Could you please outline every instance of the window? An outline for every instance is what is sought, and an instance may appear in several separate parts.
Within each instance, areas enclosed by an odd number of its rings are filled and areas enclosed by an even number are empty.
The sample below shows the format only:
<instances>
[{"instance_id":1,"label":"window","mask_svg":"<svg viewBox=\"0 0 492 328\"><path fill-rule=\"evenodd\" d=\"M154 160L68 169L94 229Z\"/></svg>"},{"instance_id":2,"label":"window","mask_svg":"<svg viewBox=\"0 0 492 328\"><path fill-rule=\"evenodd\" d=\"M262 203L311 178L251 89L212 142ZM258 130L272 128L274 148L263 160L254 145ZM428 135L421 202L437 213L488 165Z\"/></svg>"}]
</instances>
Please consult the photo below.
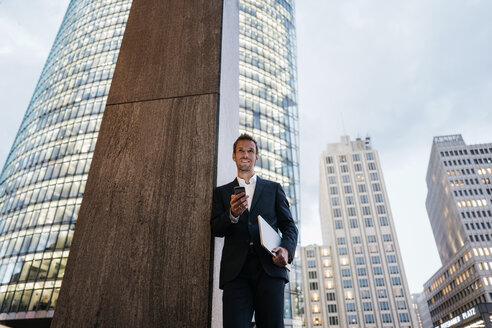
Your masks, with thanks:
<instances>
[{"instance_id":1,"label":"window","mask_svg":"<svg viewBox=\"0 0 492 328\"><path fill-rule=\"evenodd\" d=\"M375 319L373 314L366 314L364 315L365 321L365 323L368 324L375 323Z\"/></svg>"},{"instance_id":2,"label":"window","mask_svg":"<svg viewBox=\"0 0 492 328\"><path fill-rule=\"evenodd\" d=\"M312 290L318 290L318 283L316 282L310 282L309 285L309 289Z\"/></svg>"},{"instance_id":3,"label":"window","mask_svg":"<svg viewBox=\"0 0 492 328\"><path fill-rule=\"evenodd\" d=\"M405 301L403 300L399 300L395 303L397 303L397 307L399 310L403 310L407 309L407 305Z\"/></svg>"},{"instance_id":4,"label":"window","mask_svg":"<svg viewBox=\"0 0 492 328\"><path fill-rule=\"evenodd\" d=\"M381 262L380 257L378 256L371 256L371 263L374 264L380 264Z\"/></svg>"},{"instance_id":5,"label":"window","mask_svg":"<svg viewBox=\"0 0 492 328\"><path fill-rule=\"evenodd\" d=\"M350 178L349 175L343 175L342 178L343 183L348 183L350 182Z\"/></svg>"},{"instance_id":6,"label":"window","mask_svg":"<svg viewBox=\"0 0 492 328\"><path fill-rule=\"evenodd\" d=\"M368 287L368 280L366 279L359 279L359 286L362 287Z\"/></svg>"},{"instance_id":7,"label":"window","mask_svg":"<svg viewBox=\"0 0 492 328\"><path fill-rule=\"evenodd\" d=\"M354 203L354 201L353 196L346 196L346 204L349 205L353 205Z\"/></svg>"},{"instance_id":8,"label":"window","mask_svg":"<svg viewBox=\"0 0 492 328\"><path fill-rule=\"evenodd\" d=\"M357 219L350 219L349 221L351 229L352 228L358 228L358 224Z\"/></svg>"},{"instance_id":9,"label":"window","mask_svg":"<svg viewBox=\"0 0 492 328\"><path fill-rule=\"evenodd\" d=\"M351 303L348 303L346 304L347 312L355 312L356 310L356 308L355 303L349 302Z\"/></svg>"},{"instance_id":10,"label":"window","mask_svg":"<svg viewBox=\"0 0 492 328\"><path fill-rule=\"evenodd\" d=\"M362 254L363 251L362 246L358 245L354 245L353 248L354 254Z\"/></svg>"},{"instance_id":11,"label":"window","mask_svg":"<svg viewBox=\"0 0 492 328\"><path fill-rule=\"evenodd\" d=\"M357 271L358 272L358 276L365 276L367 275L367 271L366 268L358 268Z\"/></svg>"},{"instance_id":12,"label":"window","mask_svg":"<svg viewBox=\"0 0 492 328\"><path fill-rule=\"evenodd\" d=\"M328 178L329 184L336 184L336 177L334 176L329 176Z\"/></svg>"},{"instance_id":13,"label":"window","mask_svg":"<svg viewBox=\"0 0 492 328\"><path fill-rule=\"evenodd\" d=\"M365 264L365 262L364 257L356 257L356 263L357 265L361 265Z\"/></svg>"},{"instance_id":14,"label":"window","mask_svg":"<svg viewBox=\"0 0 492 328\"><path fill-rule=\"evenodd\" d=\"M356 163L355 165L354 163L354 168L355 172L361 172L362 170L362 165L360 163Z\"/></svg>"},{"instance_id":15,"label":"window","mask_svg":"<svg viewBox=\"0 0 492 328\"><path fill-rule=\"evenodd\" d=\"M351 216L356 216L356 211L354 207L349 207L347 208L348 212L348 215Z\"/></svg>"},{"instance_id":16,"label":"window","mask_svg":"<svg viewBox=\"0 0 492 328\"><path fill-rule=\"evenodd\" d=\"M344 193L348 194L352 193L352 189L350 185L346 185L345 187L344 185Z\"/></svg>"},{"instance_id":17,"label":"window","mask_svg":"<svg viewBox=\"0 0 492 328\"><path fill-rule=\"evenodd\" d=\"M335 228L338 229L343 229L343 221L341 220L335 220Z\"/></svg>"},{"instance_id":18,"label":"window","mask_svg":"<svg viewBox=\"0 0 492 328\"><path fill-rule=\"evenodd\" d=\"M363 310L366 311L372 311L373 309L372 302L363 302Z\"/></svg>"},{"instance_id":19,"label":"window","mask_svg":"<svg viewBox=\"0 0 492 328\"><path fill-rule=\"evenodd\" d=\"M360 195L360 200L362 204L366 204L368 203L368 199L367 195Z\"/></svg>"},{"instance_id":20,"label":"window","mask_svg":"<svg viewBox=\"0 0 492 328\"><path fill-rule=\"evenodd\" d=\"M390 270L390 274L398 274L399 272L398 266L390 266L389 269Z\"/></svg>"},{"instance_id":21,"label":"window","mask_svg":"<svg viewBox=\"0 0 492 328\"><path fill-rule=\"evenodd\" d=\"M353 236L352 238L352 242L355 244L359 244L361 243L361 239L360 236Z\"/></svg>"},{"instance_id":22,"label":"window","mask_svg":"<svg viewBox=\"0 0 492 328\"><path fill-rule=\"evenodd\" d=\"M337 238L337 244L340 245L345 245L346 243L346 239L344 237L341 237Z\"/></svg>"},{"instance_id":23,"label":"window","mask_svg":"<svg viewBox=\"0 0 492 328\"><path fill-rule=\"evenodd\" d=\"M386 213L385 206L383 205L377 205L377 213L380 214L384 214Z\"/></svg>"},{"instance_id":24,"label":"window","mask_svg":"<svg viewBox=\"0 0 492 328\"><path fill-rule=\"evenodd\" d=\"M383 240L384 242L388 242L392 241L392 238L391 234L383 234Z\"/></svg>"},{"instance_id":25,"label":"window","mask_svg":"<svg viewBox=\"0 0 492 328\"><path fill-rule=\"evenodd\" d=\"M336 206L340 205L339 200L339 198L337 197L332 197L331 201L333 206Z\"/></svg>"},{"instance_id":26,"label":"window","mask_svg":"<svg viewBox=\"0 0 492 328\"><path fill-rule=\"evenodd\" d=\"M308 262L307 260L308 266L308 268L315 268L316 266L316 262L313 260L309 260Z\"/></svg>"},{"instance_id":27,"label":"window","mask_svg":"<svg viewBox=\"0 0 492 328\"><path fill-rule=\"evenodd\" d=\"M390 313L382 313L381 316L383 323L390 323L392 322L392 318Z\"/></svg>"},{"instance_id":28,"label":"window","mask_svg":"<svg viewBox=\"0 0 492 328\"><path fill-rule=\"evenodd\" d=\"M374 162L369 162L368 165L369 170L373 171L376 170L376 166Z\"/></svg>"},{"instance_id":29,"label":"window","mask_svg":"<svg viewBox=\"0 0 492 328\"><path fill-rule=\"evenodd\" d=\"M315 256L315 254L314 250L307 250L306 255L307 253L307 257L311 257L311 258Z\"/></svg>"},{"instance_id":30,"label":"window","mask_svg":"<svg viewBox=\"0 0 492 328\"><path fill-rule=\"evenodd\" d=\"M394 255L387 255L387 259L389 263L396 263L396 256Z\"/></svg>"},{"instance_id":31,"label":"window","mask_svg":"<svg viewBox=\"0 0 492 328\"><path fill-rule=\"evenodd\" d=\"M382 194L378 194L380 193L376 194L375 195L375 199L376 203L383 203L383 198Z\"/></svg>"},{"instance_id":32,"label":"window","mask_svg":"<svg viewBox=\"0 0 492 328\"><path fill-rule=\"evenodd\" d=\"M316 279L317 277L317 272L315 271L309 271L308 273L309 279Z\"/></svg>"},{"instance_id":33,"label":"window","mask_svg":"<svg viewBox=\"0 0 492 328\"><path fill-rule=\"evenodd\" d=\"M330 315L329 320L330 325L337 325L339 324L338 317L336 316L331 316Z\"/></svg>"},{"instance_id":34,"label":"window","mask_svg":"<svg viewBox=\"0 0 492 328\"><path fill-rule=\"evenodd\" d=\"M384 311L385 310L389 310L389 302L385 301L381 301L380 304L380 310Z\"/></svg>"},{"instance_id":35,"label":"window","mask_svg":"<svg viewBox=\"0 0 492 328\"><path fill-rule=\"evenodd\" d=\"M343 287L346 288L350 288L354 287L352 285L352 280L350 279L344 279L343 282Z\"/></svg>"},{"instance_id":36,"label":"window","mask_svg":"<svg viewBox=\"0 0 492 328\"><path fill-rule=\"evenodd\" d=\"M372 186L373 191L376 192L381 191L381 189L379 183L373 183Z\"/></svg>"},{"instance_id":37,"label":"window","mask_svg":"<svg viewBox=\"0 0 492 328\"><path fill-rule=\"evenodd\" d=\"M346 157L345 155L340 155L339 158L340 163L344 163L347 162Z\"/></svg>"},{"instance_id":38,"label":"window","mask_svg":"<svg viewBox=\"0 0 492 328\"><path fill-rule=\"evenodd\" d=\"M372 227L374 226L372 218L368 217L366 217L365 219L364 217L365 226L368 227Z\"/></svg>"},{"instance_id":39,"label":"window","mask_svg":"<svg viewBox=\"0 0 492 328\"><path fill-rule=\"evenodd\" d=\"M347 255L348 253L347 248L345 247L340 247L338 250L339 255Z\"/></svg>"},{"instance_id":40,"label":"window","mask_svg":"<svg viewBox=\"0 0 492 328\"><path fill-rule=\"evenodd\" d=\"M330 155L330 157L326 157L326 163L328 164L332 164L333 163L333 159Z\"/></svg>"},{"instance_id":41,"label":"window","mask_svg":"<svg viewBox=\"0 0 492 328\"><path fill-rule=\"evenodd\" d=\"M339 208L335 208L334 207L333 212L334 217L341 217L341 210Z\"/></svg>"},{"instance_id":42,"label":"window","mask_svg":"<svg viewBox=\"0 0 492 328\"><path fill-rule=\"evenodd\" d=\"M358 323L357 319L357 315L348 315L348 320L349 324L356 324Z\"/></svg>"},{"instance_id":43,"label":"window","mask_svg":"<svg viewBox=\"0 0 492 328\"><path fill-rule=\"evenodd\" d=\"M336 300L336 296L334 292L328 292L326 293L327 301L334 301Z\"/></svg>"},{"instance_id":44,"label":"window","mask_svg":"<svg viewBox=\"0 0 492 328\"><path fill-rule=\"evenodd\" d=\"M364 184L358 184L358 191L361 193L363 193L367 191L366 189L366 185Z\"/></svg>"},{"instance_id":45,"label":"window","mask_svg":"<svg viewBox=\"0 0 492 328\"><path fill-rule=\"evenodd\" d=\"M377 181L378 179L378 174L376 172L372 172L371 174L370 172L370 180L373 181Z\"/></svg>"},{"instance_id":46,"label":"window","mask_svg":"<svg viewBox=\"0 0 492 328\"><path fill-rule=\"evenodd\" d=\"M344 164L340 166L341 172L346 173L348 172L348 166L345 164Z\"/></svg>"},{"instance_id":47,"label":"window","mask_svg":"<svg viewBox=\"0 0 492 328\"><path fill-rule=\"evenodd\" d=\"M410 320L409 321L409 317L408 313L399 313L399 321L402 322L409 322Z\"/></svg>"},{"instance_id":48,"label":"window","mask_svg":"<svg viewBox=\"0 0 492 328\"><path fill-rule=\"evenodd\" d=\"M384 289L380 289L377 291L378 297L379 298L387 298L387 291ZM389 309L389 304L388 307Z\"/></svg>"},{"instance_id":49,"label":"window","mask_svg":"<svg viewBox=\"0 0 492 328\"><path fill-rule=\"evenodd\" d=\"M336 186L330 186L330 194L332 195L336 195L338 194L338 190Z\"/></svg>"},{"instance_id":50,"label":"window","mask_svg":"<svg viewBox=\"0 0 492 328\"><path fill-rule=\"evenodd\" d=\"M363 206L362 209L364 215L369 215L371 214L370 207L368 206Z\"/></svg>"},{"instance_id":51,"label":"window","mask_svg":"<svg viewBox=\"0 0 492 328\"><path fill-rule=\"evenodd\" d=\"M401 285L401 281L400 277L393 277L391 278L392 282L392 285Z\"/></svg>"},{"instance_id":52,"label":"window","mask_svg":"<svg viewBox=\"0 0 492 328\"><path fill-rule=\"evenodd\" d=\"M370 291L368 290L364 290L360 291L361 298L364 299L369 299L371 298Z\"/></svg>"},{"instance_id":53,"label":"window","mask_svg":"<svg viewBox=\"0 0 492 328\"><path fill-rule=\"evenodd\" d=\"M360 160L360 155L358 154L353 154L352 157L354 162L359 162Z\"/></svg>"},{"instance_id":54,"label":"window","mask_svg":"<svg viewBox=\"0 0 492 328\"><path fill-rule=\"evenodd\" d=\"M380 277L376 278L375 277L376 286L384 286L385 284L384 278Z\"/></svg>"},{"instance_id":55,"label":"window","mask_svg":"<svg viewBox=\"0 0 492 328\"><path fill-rule=\"evenodd\" d=\"M331 313L336 313L337 311L337 309L336 304L328 304L328 312Z\"/></svg>"},{"instance_id":56,"label":"window","mask_svg":"<svg viewBox=\"0 0 492 328\"><path fill-rule=\"evenodd\" d=\"M350 277L351 273L349 268L342 268L342 276L345 277Z\"/></svg>"},{"instance_id":57,"label":"window","mask_svg":"<svg viewBox=\"0 0 492 328\"><path fill-rule=\"evenodd\" d=\"M380 266L375 266L374 268L373 266L373 271L374 275L381 275L383 274L382 267Z\"/></svg>"},{"instance_id":58,"label":"window","mask_svg":"<svg viewBox=\"0 0 492 328\"><path fill-rule=\"evenodd\" d=\"M370 153L366 153L366 158L369 162L369 160L374 160L374 154L369 152Z\"/></svg>"},{"instance_id":59,"label":"window","mask_svg":"<svg viewBox=\"0 0 492 328\"><path fill-rule=\"evenodd\" d=\"M327 169L328 174L333 174L335 173L334 166L328 166Z\"/></svg>"}]
</instances>

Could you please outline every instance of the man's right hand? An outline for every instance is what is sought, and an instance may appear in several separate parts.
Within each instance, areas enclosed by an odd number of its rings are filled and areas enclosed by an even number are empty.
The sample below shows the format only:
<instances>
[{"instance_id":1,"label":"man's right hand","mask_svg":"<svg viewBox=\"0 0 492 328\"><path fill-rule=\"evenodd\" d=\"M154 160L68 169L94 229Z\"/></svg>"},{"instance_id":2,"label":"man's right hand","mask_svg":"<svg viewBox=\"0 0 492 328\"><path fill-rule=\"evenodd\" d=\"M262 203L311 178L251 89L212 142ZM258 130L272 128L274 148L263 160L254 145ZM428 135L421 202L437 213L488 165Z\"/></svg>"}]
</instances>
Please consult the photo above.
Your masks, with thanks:
<instances>
[{"instance_id":1,"label":"man's right hand","mask_svg":"<svg viewBox=\"0 0 492 328\"><path fill-rule=\"evenodd\" d=\"M239 217L248 207L248 203L247 199L250 197L244 194L244 192L242 192L236 195L231 195L231 199L230 203L231 207L231 214L235 217Z\"/></svg>"}]
</instances>

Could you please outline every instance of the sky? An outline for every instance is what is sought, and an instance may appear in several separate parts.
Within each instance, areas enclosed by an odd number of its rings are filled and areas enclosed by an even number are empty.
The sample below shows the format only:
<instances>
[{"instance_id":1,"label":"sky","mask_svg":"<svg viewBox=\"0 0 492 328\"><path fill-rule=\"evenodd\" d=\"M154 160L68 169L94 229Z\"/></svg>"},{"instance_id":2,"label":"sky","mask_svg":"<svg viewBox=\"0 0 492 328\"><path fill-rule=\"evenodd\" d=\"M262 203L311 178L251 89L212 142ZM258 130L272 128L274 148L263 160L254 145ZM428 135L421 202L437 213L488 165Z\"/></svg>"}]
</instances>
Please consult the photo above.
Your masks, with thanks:
<instances>
[{"instance_id":1,"label":"sky","mask_svg":"<svg viewBox=\"0 0 492 328\"><path fill-rule=\"evenodd\" d=\"M410 291L421 292L424 284L440 267L440 262L425 207L426 187L425 178L433 136L461 133L468 144L492 142L492 2L485 0L423 0L401 1L363 0L297 0L296 6L301 189L301 238L303 245L321 244L318 202L319 157L329 143L339 142L341 135L349 135L352 139L369 136L379 154ZM69 2L65 0L0 0L0 162L3 166Z\"/></svg>"}]
</instances>

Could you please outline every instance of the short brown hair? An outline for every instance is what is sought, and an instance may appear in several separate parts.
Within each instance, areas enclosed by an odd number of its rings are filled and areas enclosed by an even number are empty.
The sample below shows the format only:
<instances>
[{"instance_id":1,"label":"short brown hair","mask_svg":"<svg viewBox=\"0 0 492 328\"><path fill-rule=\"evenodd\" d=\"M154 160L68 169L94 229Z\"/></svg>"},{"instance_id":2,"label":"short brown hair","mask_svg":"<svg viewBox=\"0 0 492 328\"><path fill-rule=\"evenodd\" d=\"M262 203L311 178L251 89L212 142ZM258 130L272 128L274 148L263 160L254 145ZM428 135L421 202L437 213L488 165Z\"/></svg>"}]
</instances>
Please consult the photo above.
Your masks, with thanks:
<instances>
[{"instance_id":1,"label":"short brown hair","mask_svg":"<svg viewBox=\"0 0 492 328\"><path fill-rule=\"evenodd\" d=\"M250 135L246 133L242 133L236 140L233 145L233 153L235 153L236 149L237 142L240 140L248 140L254 142L256 149L256 154L258 154L259 150L258 151L258 146L256 140Z\"/></svg>"}]
</instances>

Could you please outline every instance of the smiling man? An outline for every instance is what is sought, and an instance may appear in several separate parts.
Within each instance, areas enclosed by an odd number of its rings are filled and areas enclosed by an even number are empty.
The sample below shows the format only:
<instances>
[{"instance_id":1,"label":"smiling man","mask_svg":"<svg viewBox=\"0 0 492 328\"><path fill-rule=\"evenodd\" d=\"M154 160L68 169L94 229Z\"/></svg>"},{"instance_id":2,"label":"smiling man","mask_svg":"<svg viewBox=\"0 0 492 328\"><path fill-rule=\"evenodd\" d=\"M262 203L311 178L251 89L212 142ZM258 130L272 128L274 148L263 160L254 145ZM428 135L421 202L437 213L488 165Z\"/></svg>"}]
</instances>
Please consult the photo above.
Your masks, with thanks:
<instances>
[{"instance_id":1,"label":"smiling man","mask_svg":"<svg viewBox=\"0 0 492 328\"><path fill-rule=\"evenodd\" d=\"M297 243L298 231L291 214L286 196L280 184L260 178L255 174L254 167L258 159L258 147L256 142L249 134L241 134L234 143L232 157L237 167L237 177L228 184L215 188L214 192L211 224L213 236L226 238L222 254L219 285L223 292L223 320L225 328L250 328L254 311L256 324L260 328L272 328L283 327L284 297L284 288L289 279L286 265L292 261ZM261 246L258 223L259 214L276 230L282 232L281 245L273 250L274 257Z\"/></svg>"}]
</instances>

